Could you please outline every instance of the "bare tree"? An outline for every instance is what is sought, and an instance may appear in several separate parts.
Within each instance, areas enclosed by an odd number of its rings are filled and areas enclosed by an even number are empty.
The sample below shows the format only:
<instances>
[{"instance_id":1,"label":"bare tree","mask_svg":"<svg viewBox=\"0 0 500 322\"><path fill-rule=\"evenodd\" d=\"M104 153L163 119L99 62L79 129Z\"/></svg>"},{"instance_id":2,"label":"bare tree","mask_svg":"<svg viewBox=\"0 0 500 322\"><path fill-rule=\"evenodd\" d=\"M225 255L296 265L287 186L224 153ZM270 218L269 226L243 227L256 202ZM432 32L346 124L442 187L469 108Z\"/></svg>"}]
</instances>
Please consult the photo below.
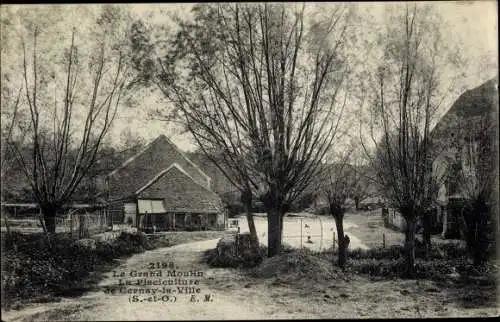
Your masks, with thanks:
<instances>
[{"instance_id":1,"label":"bare tree","mask_svg":"<svg viewBox=\"0 0 500 322\"><path fill-rule=\"evenodd\" d=\"M414 275L415 255L415 237L418 218L426 212L434 195L429 138L432 121L436 120L436 113L445 98L446 91L442 83L442 72L453 63L450 52L440 37L438 21L440 21L428 7L415 4L406 4L396 9L404 9L394 15L382 37L384 47L382 61L372 83L371 117L369 130L376 155L369 151L367 144L363 142L366 151L377 170L377 179L382 186L390 205L398 210L406 221L405 240L406 273L410 276Z\"/></svg>"},{"instance_id":2,"label":"bare tree","mask_svg":"<svg viewBox=\"0 0 500 322\"><path fill-rule=\"evenodd\" d=\"M348 9L340 5L324 16L308 24L304 18L305 6L274 4L201 5L196 7L194 22L182 22L175 43L176 52L175 63L166 59L159 60L162 71L157 77L159 87L175 104L197 142L204 150L217 149L231 170L227 175L244 193L246 204L250 199L250 190L263 201L268 213L268 256L280 253L283 219L290 205L309 185L318 172L321 161L333 141L345 100L342 91L347 73L347 65L342 54L346 41Z\"/></svg>"},{"instance_id":3,"label":"bare tree","mask_svg":"<svg viewBox=\"0 0 500 322\"><path fill-rule=\"evenodd\" d=\"M349 237L344 233L343 222L346 211L346 203L347 199L353 196L357 185L358 185L360 176L356 174L356 169L348 162L351 160L352 150L348 150L341 156L339 161L335 163L325 165L324 174L324 182L322 185L322 191L328 203L330 215L334 218L336 225L338 240L338 263L339 267L344 268L346 260L347 249L349 244Z\"/></svg>"},{"instance_id":4,"label":"bare tree","mask_svg":"<svg viewBox=\"0 0 500 322\"><path fill-rule=\"evenodd\" d=\"M29 143L31 155L26 156L18 144L13 144L16 153L16 157L29 181L33 197L39 205L44 216L44 221L48 232L55 232L55 217L58 210L69 201L73 193L94 163L102 141L108 132L116 113L120 100L126 89L125 85L128 75L125 60L125 52L119 46L114 48L106 41L104 32L96 48L90 45L90 57L87 61L80 52L74 30L71 36L71 41L63 59L64 72L59 75L63 74L64 85L58 88L58 65L56 61L52 61L52 70L46 65L40 66L40 54L38 50L39 31L35 27L30 48L23 40L22 73L24 84L24 98L22 102L28 111L29 119ZM47 93L55 93L51 100ZM88 74L91 82L86 84ZM60 96L56 92L62 87ZM53 78L46 77L52 72Z\"/></svg>"},{"instance_id":5,"label":"bare tree","mask_svg":"<svg viewBox=\"0 0 500 322\"><path fill-rule=\"evenodd\" d=\"M371 175L370 170L369 163L364 156L364 152L360 149L356 149L349 157L352 167L352 171L351 176L353 177L351 189L351 196L355 204L356 211L360 209L360 202L371 194L373 193L374 180ZM361 144L357 141L353 144L360 146Z\"/></svg>"}]
</instances>

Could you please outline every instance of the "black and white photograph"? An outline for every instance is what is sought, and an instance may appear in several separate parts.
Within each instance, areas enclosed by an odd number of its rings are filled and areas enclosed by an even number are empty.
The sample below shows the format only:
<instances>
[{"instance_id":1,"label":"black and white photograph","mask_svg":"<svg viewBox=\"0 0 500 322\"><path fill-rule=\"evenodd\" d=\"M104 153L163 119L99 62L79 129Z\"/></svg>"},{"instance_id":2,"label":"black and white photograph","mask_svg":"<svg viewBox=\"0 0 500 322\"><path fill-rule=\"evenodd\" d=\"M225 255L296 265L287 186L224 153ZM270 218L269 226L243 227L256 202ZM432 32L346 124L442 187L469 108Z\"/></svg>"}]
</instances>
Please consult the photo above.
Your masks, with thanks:
<instances>
[{"instance_id":1,"label":"black and white photograph","mask_svg":"<svg viewBox=\"0 0 500 322\"><path fill-rule=\"evenodd\" d=\"M318 2L249 2L0 4L1 170L1 316L5 322L57 321L126 321L435 318L499 316L499 179L498 2L492 0L474 1Z\"/></svg>"}]
</instances>

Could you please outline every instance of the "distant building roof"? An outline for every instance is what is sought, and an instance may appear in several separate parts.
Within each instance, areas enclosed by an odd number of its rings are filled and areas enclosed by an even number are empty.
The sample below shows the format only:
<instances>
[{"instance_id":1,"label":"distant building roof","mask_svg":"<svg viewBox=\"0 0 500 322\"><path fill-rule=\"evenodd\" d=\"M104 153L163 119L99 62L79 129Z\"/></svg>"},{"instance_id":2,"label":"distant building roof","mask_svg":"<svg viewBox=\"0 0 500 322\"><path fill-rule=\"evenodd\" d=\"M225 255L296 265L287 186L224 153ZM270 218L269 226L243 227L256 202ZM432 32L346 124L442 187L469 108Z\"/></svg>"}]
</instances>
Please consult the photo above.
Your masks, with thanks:
<instances>
[{"instance_id":1,"label":"distant building roof","mask_svg":"<svg viewBox=\"0 0 500 322\"><path fill-rule=\"evenodd\" d=\"M119 167L107 175L109 182L109 201L125 199L134 196L137 191L146 185L158 175L162 171L170 167L175 163L193 179L197 183L209 189L211 178L206 174L181 151L166 136L161 135L148 145L140 152L126 161Z\"/></svg>"},{"instance_id":2,"label":"distant building roof","mask_svg":"<svg viewBox=\"0 0 500 322\"><path fill-rule=\"evenodd\" d=\"M467 125L468 119L481 116L487 116L495 112L494 109L498 107L498 77L494 78L489 80L475 88L465 91L453 104L443 117L439 121L434 128L432 132L435 137L441 137L448 134L455 127Z\"/></svg>"}]
</instances>

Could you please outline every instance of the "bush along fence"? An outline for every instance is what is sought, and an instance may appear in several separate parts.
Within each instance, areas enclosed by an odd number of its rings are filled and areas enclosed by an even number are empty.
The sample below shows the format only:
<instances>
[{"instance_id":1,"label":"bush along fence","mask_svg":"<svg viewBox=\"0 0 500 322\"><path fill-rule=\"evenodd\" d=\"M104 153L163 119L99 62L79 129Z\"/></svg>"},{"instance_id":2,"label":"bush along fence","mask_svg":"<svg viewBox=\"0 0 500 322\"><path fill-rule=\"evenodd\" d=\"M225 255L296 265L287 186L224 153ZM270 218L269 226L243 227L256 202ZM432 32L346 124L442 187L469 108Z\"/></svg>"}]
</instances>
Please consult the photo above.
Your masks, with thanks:
<instances>
[{"instance_id":1,"label":"bush along fence","mask_svg":"<svg viewBox=\"0 0 500 322\"><path fill-rule=\"evenodd\" d=\"M105 205L97 205L77 204L66 208L64 212L56 217L56 233L68 233L72 239L88 238L92 234L104 232L108 230L109 222L109 215ZM25 204L3 203L1 210L2 216L1 228L8 233L14 231L24 233L38 233L44 231L44 226L43 215L37 204Z\"/></svg>"}]
</instances>

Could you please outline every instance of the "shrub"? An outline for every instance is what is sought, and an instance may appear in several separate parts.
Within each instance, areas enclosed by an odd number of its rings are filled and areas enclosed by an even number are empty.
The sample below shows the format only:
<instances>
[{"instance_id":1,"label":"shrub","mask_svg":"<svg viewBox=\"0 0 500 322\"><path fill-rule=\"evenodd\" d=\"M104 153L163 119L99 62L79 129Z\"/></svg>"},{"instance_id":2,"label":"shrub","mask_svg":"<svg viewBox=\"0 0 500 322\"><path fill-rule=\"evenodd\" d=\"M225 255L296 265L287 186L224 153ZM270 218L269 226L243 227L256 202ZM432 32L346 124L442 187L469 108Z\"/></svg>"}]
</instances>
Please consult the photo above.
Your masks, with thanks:
<instances>
[{"instance_id":1,"label":"shrub","mask_svg":"<svg viewBox=\"0 0 500 322\"><path fill-rule=\"evenodd\" d=\"M496 244L494 212L491 206L484 198L479 197L472 200L471 204L465 207L464 208L462 213L463 227L463 236L467 244L468 251L475 264L479 265L484 263L490 259L494 258L496 254Z\"/></svg>"},{"instance_id":2,"label":"shrub","mask_svg":"<svg viewBox=\"0 0 500 322\"><path fill-rule=\"evenodd\" d=\"M394 245L386 248L378 247L380 248L373 248L365 250L361 249L348 250L347 258L355 259L373 259L378 260L382 259L397 260L403 257L404 251L403 246L398 245Z\"/></svg>"},{"instance_id":3,"label":"shrub","mask_svg":"<svg viewBox=\"0 0 500 322\"><path fill-rule=\"evenodd\" d=\"M284 243L283 243L281 244L280 253L289 253L294 251L297 250L288 244ZM268 248L266 245L262 245L260 246L263 253L263 254L267 255Z\"/></svg>"},{"instance_id":4,"label":"shrub","mask_svg":"<svg viewBox=\"0 0 500 322\"><path fill-rule=\"evenodd\" d=\"M265 258L261 264L253 269L252 276L263 278L277 278L281 282L301 280L306 281L321 281L345 277L344 273L337 267L333 266L331 261L306 248L302 249L295 249L281 253L271 258Z\"/></svg>"},{"instance_id":5,"label":"shrub","mask_svg":"<svg viewBox=\"0 0 500 322\"><path fill-rule=\"evenodd\" d=\"M229 204L227 205L228 213L229 217L233 217L244 212L244 208L242 204L240 203L232 203L234 204Z\"/></svg>"},{"instance_id":6,"label":"shrub","mask_svg":"<svg viewBox=\"0 0 500 322\"><path fill-rule=\"evenodd\" d=\"M253 267L257 265L262 261L265 251L262 247L255 249L252 245L251 237L249 233L238 235L238 239L234 236L229 236L221 238L218 243L216 249L206 251L203 255L204 261L213 267Z\"/></svg>"},{"instance_id":7,"label":"shrub","mask_svg":"<svg viewBox=\"0 0 500 322\"><path fill-rule=\"evenodd\" d=\"M415 269L417 278L430 279L438 281L446 280L450 280L450 276L455 276L454 278L467 282L481 283L487 285L491 285L495 283L496 267L490 264L485 264L479 267L469 264L467 249L460 241L443 244L435 244L432 249L428 258L424 261L423 250L417 248L417 261ZM404 277L405 270L404 263L403 247L398 245L385 248L377 248L366 250L355 250L349 251L348 262L349 269L358 273L373 276L388 278Z\"/></svg>"},{"instance_id":8,"label":"shrub","mask_svg":"<svg viewBox=\"0 0 500 322\"><path fill-rule=\"evenodd\" d=\"M301 212L311 207L315 199L316 195L312 193L304 193L294 202L292 204L289 210L289 211L294 212Z\"/></svg>"},{"instance_id":9,"label":"shrub","mask_svg":"<svg viewBox=\"0 0 500 322\"><path fill-rule=\"evenodd\" d=\"M36 299L44 296L50 298L54 295L66 294L77 289L84 289L88 287L88 278L91 272L103 265L113 263L115 258L139 252L152 247L144 234L122 233L116 240L109 242L98 241L94 243L72 242L67 234L59 234L51 237L51 248L44 234L29 234L13 233L2 235L2 243L4 247L1 286L4 293L4 299L1 306L8 306L19 300Z\"/></svg>"},{"instance_id":10,"label":"shrub","mask_svg":"<svg viewBox=\"0 0 500 322\"><path fill-rule=\"evenodd\" d=\"M329 206L322 206L314 209L314 214L317 215L321 216L330 215Z\"/></svg>"},{"instance_id":11,"label":"shrub","mask_svg":"<svg viewBox=\"0 0 500 322\"><path fill-rule=\"evenodd\" d=\"M431 260L448 259L462 259L467 256L467 248L460 242L450 242L439 244L437 243L433 245L430 252L426 258L424 244L418 239L416 239L416 258L419 258ZM360 249L348 250L348 258L357 259L374 259L379 260L383 259L392 260L404 259L404 247L401 245L393 245L385 248L379 247L367 249L366 250Z\"/></svg>"}]
</instances>

